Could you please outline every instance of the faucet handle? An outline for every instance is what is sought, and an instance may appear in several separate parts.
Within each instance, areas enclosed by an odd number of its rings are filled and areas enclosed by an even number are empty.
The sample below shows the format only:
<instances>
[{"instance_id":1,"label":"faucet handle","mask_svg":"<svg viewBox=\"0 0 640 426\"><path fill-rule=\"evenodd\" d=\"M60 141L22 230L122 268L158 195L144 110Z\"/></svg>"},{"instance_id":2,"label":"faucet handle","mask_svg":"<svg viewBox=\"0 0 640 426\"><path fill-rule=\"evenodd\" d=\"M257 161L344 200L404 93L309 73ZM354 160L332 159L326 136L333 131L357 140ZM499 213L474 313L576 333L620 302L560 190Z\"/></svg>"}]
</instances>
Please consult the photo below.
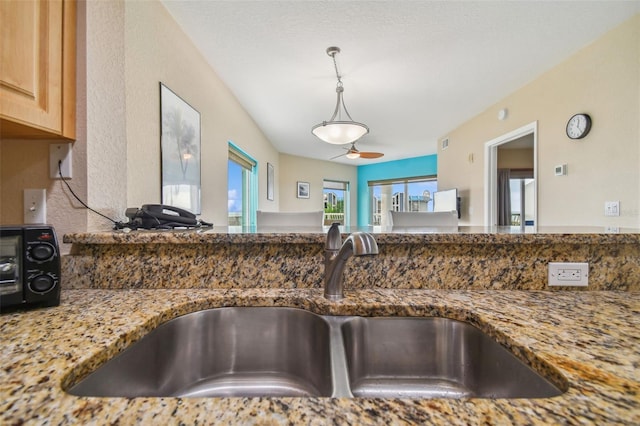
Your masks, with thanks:
<instances>
[{"instance_id":1,"label":"faucet handle","mask_svg":"<svg viewBox=\"0 0 640 426\"><path fill-rule=\"evenodd\" d=\"M357 256L366 255L377 255L379 251L377 243L372 235L368 233L364 232L355 232L350 235L350 237L353 241L353 254Z\"/></svg>"},{"instance_id":2,"label":"faucet handle","mask_svg":"<svg viewBox=\"0 0 640 426\"><path fill-rule=\"evenodd\" d=\"M338 251L341 247L342 243L341 234L339 228L339 223L333 223L330 228L327 234L327 237L325 245L325 250Z\"/></svg>"}]
</instances>

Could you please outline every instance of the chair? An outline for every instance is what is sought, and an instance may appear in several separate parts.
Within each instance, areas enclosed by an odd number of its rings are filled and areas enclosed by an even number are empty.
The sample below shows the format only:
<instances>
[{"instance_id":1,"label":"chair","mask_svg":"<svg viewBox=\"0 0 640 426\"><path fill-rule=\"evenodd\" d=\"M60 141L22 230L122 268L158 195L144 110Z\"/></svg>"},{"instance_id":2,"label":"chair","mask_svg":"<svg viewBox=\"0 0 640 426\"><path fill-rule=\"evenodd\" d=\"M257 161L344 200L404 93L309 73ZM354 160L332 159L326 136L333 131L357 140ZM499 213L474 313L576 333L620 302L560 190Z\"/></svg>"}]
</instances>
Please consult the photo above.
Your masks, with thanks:
<instances>
[{"instance_id":1,"label":"chair","mask_svg":"<svg viewBox=\"0 0 640 426\"><path fill-rule=\"evenodd\" d=\"M457 211L453 210L454 211L428 212L406 212L390 211L392 225L395 227L458 227L458 220Z\"/></svg>"},{"instance_id":2,"label":"chair","mask_svg":"<svg viewBox=\"0 0 640 426\"><path fill-rule=\"evenodd\" d=\"M320 211L302 212L271 212L257 211L257 227L316 227L320 229L323 225L323 219L324 213L321 209Z\"/></svg>"}]
</instances>

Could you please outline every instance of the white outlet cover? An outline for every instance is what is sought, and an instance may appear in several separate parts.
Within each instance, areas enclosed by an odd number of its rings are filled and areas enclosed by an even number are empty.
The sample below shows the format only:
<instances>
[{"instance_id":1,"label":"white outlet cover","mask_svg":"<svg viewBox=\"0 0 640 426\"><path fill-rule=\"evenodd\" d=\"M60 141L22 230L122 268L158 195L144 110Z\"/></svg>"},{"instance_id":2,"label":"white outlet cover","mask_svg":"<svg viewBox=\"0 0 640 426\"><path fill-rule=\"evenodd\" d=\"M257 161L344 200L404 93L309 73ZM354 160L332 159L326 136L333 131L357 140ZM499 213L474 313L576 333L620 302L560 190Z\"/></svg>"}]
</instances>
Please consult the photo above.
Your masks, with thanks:
<instances>
[{"instance_id":1,"label":"white outlet cover","mask_svg":"<svg viewBox=\"0 0 640 426\"><path fill-rule=\"evenodd\" d=\"M548 286L560 286L583 287L588 286L589 264L585 262L580 262L576 263L570 262L550 262L548 265Z\"/></svg>"},{"instance_id":2,"label":"white outlet cover","mask_svg":"<svg viewBox=\"0 0 640 426\"><path fill-rule=\"evenodd\" d=\"M69 179L72 178L72 158L71 143L63 143L59 144L50 144L49 148L50 154L50 159L49 163L50 171L50 179L59 179L60 177L58 166L58 162L61 161L60 168L62 172L62 177Z\"/></svg>"}]
</instances>

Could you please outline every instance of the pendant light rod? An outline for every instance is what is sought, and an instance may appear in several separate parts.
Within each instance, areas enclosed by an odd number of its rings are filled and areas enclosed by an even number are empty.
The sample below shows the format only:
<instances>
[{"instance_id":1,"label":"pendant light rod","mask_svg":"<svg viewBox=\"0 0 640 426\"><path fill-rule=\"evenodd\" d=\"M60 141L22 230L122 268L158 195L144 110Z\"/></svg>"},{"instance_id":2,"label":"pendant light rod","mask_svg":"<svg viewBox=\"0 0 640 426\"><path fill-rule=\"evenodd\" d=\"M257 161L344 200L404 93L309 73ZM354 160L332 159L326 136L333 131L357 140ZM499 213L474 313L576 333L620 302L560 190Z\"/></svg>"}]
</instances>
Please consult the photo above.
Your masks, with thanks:
<instances>
[{"instance_id":1,"label":"pendant light rod","mask_svg":"<svg viewBox=\"0 0 640 426\"><path fill-rule=\"evenodd\" d=\"M312 128L312 133L325 142L333 144L345 144L354 142L369 132L369 128L365 125L354 121L350 115L345 105L343 96L344 88L338 68L336 58L336 54L340 53L340 47L332 46L326 49L326 53L332 58L337 80L336 91L337 95L336 106L332 116L328 121L324 121ZM341 109L349 120L342 120Z\"/></svg>"},{"instance_id":2,"label":"pendant light rod","mask_svg":"<svg viewBox=\"0 0 640 426\"><path fill-rule=\"evenodd\" d=\"M339 73L335 56L339 53L341 52L341 48L334 46L327 48L326 52L328 56L332 57L333 62L336 75L338 82L341 83L341 77Z\"/></svg>"},{"instance_id":3,"label":"pendant light rod","mask_svg":"<svg viewBox=\"0 0 640 426\"><path fill-rule=\"evenodd\" d=\"M350 121L353 121L344 103L343 94L344 90L337 64L336 58L336 54L341 52L339 47L334 46L327 48L326 53L332 58L336 75L337 81L336 89L337 97L336 107L332 116L329 121L333 121L338 115L340 111L340 105L344 110L346 115Z\"/></svg>"}]
</instances>

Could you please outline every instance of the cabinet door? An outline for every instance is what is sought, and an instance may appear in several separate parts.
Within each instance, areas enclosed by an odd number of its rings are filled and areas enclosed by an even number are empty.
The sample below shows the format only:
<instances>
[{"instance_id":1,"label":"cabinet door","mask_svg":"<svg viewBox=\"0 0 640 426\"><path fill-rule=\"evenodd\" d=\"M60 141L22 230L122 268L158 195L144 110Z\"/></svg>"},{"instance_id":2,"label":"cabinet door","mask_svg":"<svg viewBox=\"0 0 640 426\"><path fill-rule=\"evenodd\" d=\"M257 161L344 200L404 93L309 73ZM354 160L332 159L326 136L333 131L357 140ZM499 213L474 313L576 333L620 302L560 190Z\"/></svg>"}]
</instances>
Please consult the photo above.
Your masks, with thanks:
<instances>
[{"instance_id":1,"label":"cabinet door","mask_svg":"<svg viewBox=\"0 0 640 426\"><path fill-rule=\"evenodd\" d=\"M65 135L66 116L65 109L65 90L72 89L73 108L75 109L75 4L70 4L74 12L66 17L65 4L62 0L21 0L19 1L0 1L0 114L3 136L26 137L45 137L55 135L70 137L75 136L75 115L71 116L74 128L70 134ZM73 60L70 64L64 56L65 41L68 36L63 33L64 23L71 30L74 45L72 53ZM70 72L73 78L72 87L63 87L69 78L63 72ZM72 65L74 69L64 69Z\"/></svg>"}]
</instances>

